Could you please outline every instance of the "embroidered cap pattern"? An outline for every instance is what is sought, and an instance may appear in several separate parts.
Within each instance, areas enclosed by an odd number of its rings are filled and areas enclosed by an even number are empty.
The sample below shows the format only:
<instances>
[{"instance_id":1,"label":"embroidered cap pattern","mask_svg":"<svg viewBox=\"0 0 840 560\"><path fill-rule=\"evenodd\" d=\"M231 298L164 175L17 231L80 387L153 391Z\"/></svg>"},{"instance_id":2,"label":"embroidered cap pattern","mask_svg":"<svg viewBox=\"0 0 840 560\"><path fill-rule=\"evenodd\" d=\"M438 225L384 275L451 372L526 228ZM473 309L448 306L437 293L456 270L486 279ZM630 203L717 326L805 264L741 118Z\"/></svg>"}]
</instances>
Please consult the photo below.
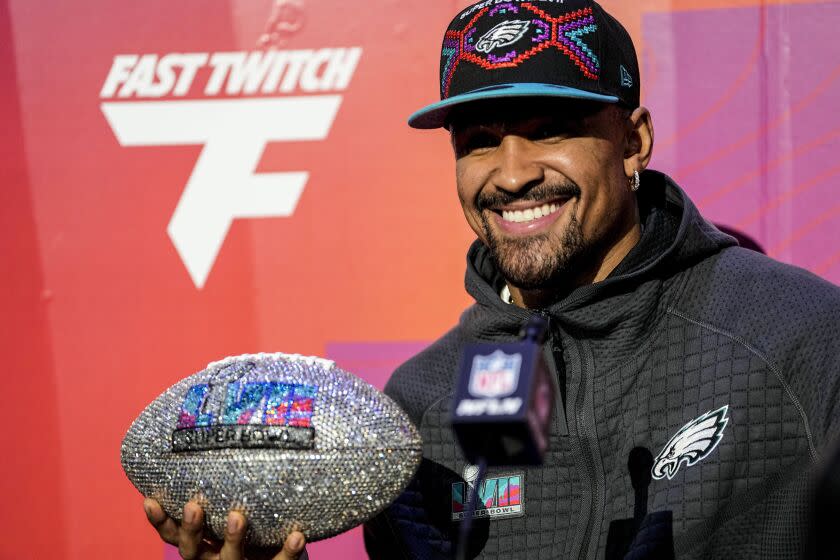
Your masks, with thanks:
<instances>
[{"instance_id":1,"label":"embroidered cap pattern","mask_svg":"<svg viewBox=\"0 0 840 560\"><path fill-rule=\"evenodd\" d=\"M444 60L441 87L441 98L449 97L452 78L459 64L465 61L482 67L487 70L516 67L545 49L556 48L567 56L587 79L595 80L599 78L600 60L583 38L596 32L598 28L591 8L579 9L559 17L553 17L530 3L515 4L505 3L491 8L487 7L477 12L462 31L450 30L445 33L442 54ZM515 19L500 23L477 38L478 24L498 15L516 15ZM526 37L530 38L525 47L513 48L500 55L490 52L502 46L516 46ZM482 48L477 48L479 42Z\"/></svg>"}]
</instances>

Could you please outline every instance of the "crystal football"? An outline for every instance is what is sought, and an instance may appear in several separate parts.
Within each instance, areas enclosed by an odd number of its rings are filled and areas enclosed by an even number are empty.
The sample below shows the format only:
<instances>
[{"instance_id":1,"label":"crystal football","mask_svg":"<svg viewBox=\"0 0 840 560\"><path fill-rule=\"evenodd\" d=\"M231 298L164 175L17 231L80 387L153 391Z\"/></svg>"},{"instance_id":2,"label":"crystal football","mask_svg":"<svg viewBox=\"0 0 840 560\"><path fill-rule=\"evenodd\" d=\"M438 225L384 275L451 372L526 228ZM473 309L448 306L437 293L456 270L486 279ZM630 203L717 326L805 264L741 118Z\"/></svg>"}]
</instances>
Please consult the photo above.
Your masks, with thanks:
<instances>
[{"instance_id":1,"label":"crystal football","mask_svg":"<svg viewBox=\"0 0 840 560\"><path fill-rule=\"evenodd\" d=\"M144 496L156 499L170 516L180 521L185 503L193 499L204 508L206 524L205 536L222 538L228 510L241 511L248 519L247 543L259 547L281 546L290 530L301 530L310 542L333 536L368 520L395 499L409 482L420 462L423 447L418 433L404 412L390 399L369 384L324 359L282 354L260 354L229 357L173 385L143 410L128 431L121 446L121 463L130 481Z\"/></svg>"}]
</instances>

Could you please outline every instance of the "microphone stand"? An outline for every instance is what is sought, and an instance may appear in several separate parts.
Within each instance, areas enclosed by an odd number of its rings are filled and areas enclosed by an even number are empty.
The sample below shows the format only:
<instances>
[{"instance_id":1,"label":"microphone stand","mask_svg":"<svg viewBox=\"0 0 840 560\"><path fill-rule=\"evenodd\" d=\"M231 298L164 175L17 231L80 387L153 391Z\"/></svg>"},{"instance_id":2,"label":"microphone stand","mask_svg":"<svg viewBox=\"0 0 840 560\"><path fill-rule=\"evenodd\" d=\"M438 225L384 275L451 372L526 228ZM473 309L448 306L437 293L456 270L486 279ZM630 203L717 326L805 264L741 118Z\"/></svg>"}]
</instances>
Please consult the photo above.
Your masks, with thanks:
<instances>
[{"instance_id":1,"label":"microphone stand","mask_svg":"<svg viewBox=\"0 0 840 560\"><path fill-rule=\"evenodd\" d=\"M485 477L487 468L487 461L482 455L478 461L478 474L473 484L469 485L468 499L465 510L465 514L459 530L459 537L456 556L456 560L467 560L468 544L472 523L474 516L478 491Z\"/></svg>"}]
</instances>

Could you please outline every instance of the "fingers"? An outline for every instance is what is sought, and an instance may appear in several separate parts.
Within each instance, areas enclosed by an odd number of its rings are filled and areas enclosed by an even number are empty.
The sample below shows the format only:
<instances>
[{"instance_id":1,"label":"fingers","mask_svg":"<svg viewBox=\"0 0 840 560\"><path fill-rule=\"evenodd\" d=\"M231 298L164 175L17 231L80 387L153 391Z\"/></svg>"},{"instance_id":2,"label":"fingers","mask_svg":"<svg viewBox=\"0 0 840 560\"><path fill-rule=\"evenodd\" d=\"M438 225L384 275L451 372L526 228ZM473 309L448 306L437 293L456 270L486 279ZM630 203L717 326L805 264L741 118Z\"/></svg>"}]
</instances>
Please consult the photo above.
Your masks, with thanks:
<instances>
[{"instance_id":1,"label":"fingers","mask_svg":"<svg viewBox=\"0 0 840 560\"><path fill-rule=\"evenodd\" d=\"M244 560L244 539L247 527L246 519L241 513L233 511L228 514L225 531L225 538L221 549L213 546L203 546L202 540L204 517L202 508L194 502L187 503L184 508L183 517L180 526L166 514L158 502L153 499L146 499L143 505L147 518L164 541L178 547L179 555L185 560L203 560L207 559L230 560ZM272 560L305 560L305 537L300 531L293 531L287 538L282 549Z\"/></svg>"},{"instance_id":2,"label":"fingers","mask_svg":"<svg viewBox=\"0 0 840 560\"><path fill-rule=\"evenodd\" d=\"M247 527L247 521L241 513L233 511L228 514L225 533L225 540L219 555L219 560L244 560L244 539ZM287 538L281 551L272 560L304 560L306 556L302 556L306 540L301 532L294 531Z\"/></svg>"},{"instance_id":3,"label":"fingers","mask_svg":"<svg viewBox=\"0 0 840 560\"><path fill-rule=\"evenodd\" d=\"M170 544L176 545L178 541L178 526L163 510L156 500L148 498L144 500L143 506L146 516L150 523L158 533L162 540Z\"/></svg>"},{"instance_id":4,"label":"fingers","mask_svg":"<svg viewBox=\"0 0 840 560\"><path fill-rule=\"evenodd\" d=\"M244 557L243 552L243 543L246 523L243 515L239 512L231 511L228 515L226 523L224 543L220 551L220 560L240 560Z\"/></svg>"},{"instance_id":5,"label":"fingers","mask_svg":"<svg viewBox=\"0 0 840 560\"><path fill-rule=\"evenodd\" d=\"M180 527L178 531L177 542L179 553L184 560L193 560L198 558L200 545L202 540L203 518L203 511L199 505L193 502L189 502L184 506L183 518Z\"/></svg>"},{"instance_id":6,"label":"fingers","mask_svg":"<svg viewBox=\"0 0 840 560\"><path fill-rule=\"evenodd\" d=\"M305 542L304 535L298 531L293 531L287 538L281 551L273 560L299 560L304 550Z\"/></svg>"}]
</instances>

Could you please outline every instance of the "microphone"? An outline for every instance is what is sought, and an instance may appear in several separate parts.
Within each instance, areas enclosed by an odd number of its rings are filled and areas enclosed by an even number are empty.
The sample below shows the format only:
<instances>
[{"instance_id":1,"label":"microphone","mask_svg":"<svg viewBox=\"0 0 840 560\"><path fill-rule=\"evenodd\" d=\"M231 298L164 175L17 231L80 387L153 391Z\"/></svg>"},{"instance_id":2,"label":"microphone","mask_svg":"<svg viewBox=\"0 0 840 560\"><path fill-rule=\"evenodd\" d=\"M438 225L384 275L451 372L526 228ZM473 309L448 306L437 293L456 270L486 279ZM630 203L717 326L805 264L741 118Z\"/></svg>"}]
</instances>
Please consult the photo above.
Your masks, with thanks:
<instances>
[{"instance_id":1,"label":"microphone","mask_svg":"<svg viewBox=\"0 0 840 560\"><path fill-rule=\"evenodd\" d=\"M506 343L484 343L467 345L462 356L452 410L451 425L466 459L474 464L501 465L541 465L548 446L549 429L556 396L556 380L552 379L546 364L542 346L546 338L548 323L541 315L533 315L521 330L519 341Z\"/></svg>"},{"instance_id":2,"label":"microphone","mask_svg":"<svg viewBox=\"0 0 840 560\"><path fill-rule=\"evenodd\" d=\"M452 409L451 425L464 455L469 462L478 466L478 475L470 488L464 517L460 529L455 558L462 560L468 557L469 538L478 492L481 487L488 465L541 465L548 446L548 438L557 390L557 380L550 374L544 358L543 347L548 327L547 321L540 315L532 315L520 332L520 340L516 342L471 344L466 346L462 356Z\"/></svg>"}]
</instances>

